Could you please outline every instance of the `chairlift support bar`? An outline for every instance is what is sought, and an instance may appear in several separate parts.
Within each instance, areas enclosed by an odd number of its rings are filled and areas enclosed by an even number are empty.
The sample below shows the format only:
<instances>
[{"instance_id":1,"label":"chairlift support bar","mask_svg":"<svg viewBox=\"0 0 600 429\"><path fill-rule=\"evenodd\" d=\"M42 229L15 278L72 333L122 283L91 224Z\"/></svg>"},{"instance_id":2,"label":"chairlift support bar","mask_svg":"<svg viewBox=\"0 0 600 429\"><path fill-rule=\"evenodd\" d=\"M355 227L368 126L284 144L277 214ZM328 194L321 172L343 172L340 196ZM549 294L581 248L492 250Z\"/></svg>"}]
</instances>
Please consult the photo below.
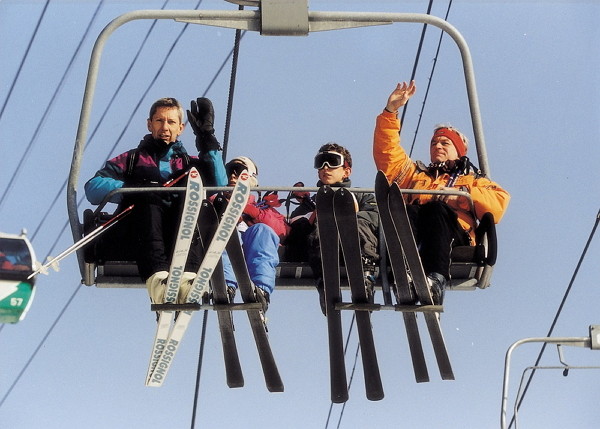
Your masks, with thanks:
<instances>
[{"instance_id":1,"label":"chairlift support bar","mask_svg":"<svg viewBox=\"0 0 600 429\"><path fill-rule=\"evenodd\" d=\"M112 198L115 194L127 194L147 192L159 193L164 192L172 193L177 191L184 192L184 187L171 188L161 187L139 187L137 188L121 188L110 191L97 207L95 211L97 213L101 211ZM468 201L471 211L474 212L474 206L471 194L465 191L453 190L431 190L409 189L402 189L403 194L419 195L428 194L426 195L451 196L449 195L463 197ZM308 192L315 193L320 189L317 187L284 187L260 186L258 187L253 187L251 191L270 192ZM207 192L214 192L229 191L233 188L222 186L208 186L203 188ZM354 193L374 193L374 188L364 188L354 187L348 189Z\"/></svg>"},{"instance_id":2,"label":"chairlift support bar","mask_svg":"<svg viewBox=\"0 0 600 429\"><path fill-rule=\"evenodd\" d=\"M308 32L334 30L379 25L387 25L398 22L418 23L436 26L448 34L455 42L461 54L468 98L479 165L482 173L489 177L489 169L471 55L466 42L457 29L443 19L431 15L411 13L347 12L308 12L307 0L286 1L278 0L262 0L259 10L251 11L242 10L234 11L192 10L141 10L125 13L114 19L102 30L95 43L91 55L68 183L67 188L67 208L73 237L75 242L83 238L83 226L79 219L77 205L77 189L100 63L105 44L114 31L126 23L136 20L170 20L252 31L260 31L262 35L285 36L309 35ZM85 265L82 251L77 251L81 274L85 274Z\"/></svg>"},{"instance_id":3,"label":"chairlift support bar","mask_svg":"<svg viewBox=\"0 0 600 429\"><path fill-rule=\"evenodd\" d=\"M518 347L527 343L540 343L564 345L582 347L586 347L595 350L600 350L600 325L591 325L589 328L590 335L587 337L538 337L521 339L512 344L506 353L503 386L501 413L501 428L506 429L506 413L508 398L508 390L510 366L510 362L513 351Z\"/></svg>"}]
</instances>

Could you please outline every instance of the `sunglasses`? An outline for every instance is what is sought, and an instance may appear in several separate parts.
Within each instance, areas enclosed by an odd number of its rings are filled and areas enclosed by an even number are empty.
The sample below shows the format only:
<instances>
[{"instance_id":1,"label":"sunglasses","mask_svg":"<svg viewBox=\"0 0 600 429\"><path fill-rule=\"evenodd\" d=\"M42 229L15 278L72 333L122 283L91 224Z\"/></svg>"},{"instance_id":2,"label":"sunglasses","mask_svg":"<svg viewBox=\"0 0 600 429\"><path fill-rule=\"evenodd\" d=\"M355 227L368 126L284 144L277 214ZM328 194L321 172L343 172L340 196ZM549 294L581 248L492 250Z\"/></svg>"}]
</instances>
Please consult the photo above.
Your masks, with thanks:
<instances>
[{"instance_id":1,"label":"sunglasses","mask_svg":"<svg viewBox=\"0 0 600 429\"><path fill-rule=\"evenodd\" d=\"M344 156L339 153L330 151L328 152L321 152L316 155L314 159L314 169L321 169L326 166L332 169L341 167L345 165Z\"/></svg>"}]
</instances>

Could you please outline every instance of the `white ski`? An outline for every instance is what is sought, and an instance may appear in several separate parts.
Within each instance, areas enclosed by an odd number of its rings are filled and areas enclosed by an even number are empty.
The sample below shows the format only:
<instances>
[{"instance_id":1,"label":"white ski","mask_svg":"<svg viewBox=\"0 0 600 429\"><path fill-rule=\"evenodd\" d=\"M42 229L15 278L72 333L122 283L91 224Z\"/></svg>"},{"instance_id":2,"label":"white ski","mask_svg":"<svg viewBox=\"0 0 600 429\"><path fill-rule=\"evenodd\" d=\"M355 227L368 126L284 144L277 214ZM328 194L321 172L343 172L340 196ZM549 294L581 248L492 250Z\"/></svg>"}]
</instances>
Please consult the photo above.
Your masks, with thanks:
<instances>
[{"instance_id":1,"label":"white ski","mask_svg":"<svg viewBox=\"0 0 600 429\"><path fill-rule=\"evenodd\" d=\"M176 303L177 298L189 251L204 195L202 181L199 173L196 168L192 167L189 172L185 198L169 272L164 302L170 304ZM174 311L161 311L160 314L146 378L147 385L167 342L174 316Z\"/></svg>"},{"instance_id":2,"label":"white ski","mask_svg":"<svg viewBox=\"0 0 600 429\"><path fill-rule=\"evenodd\" d=\"M204 296L209 294L209 281L231 235L235 232L238 221L247 203L250 194L249 177L247 171L243 171L240 175L231 195L226 209L222 217L212 240L206 251L203 259L186 300L187 304L197 304L202 302ZM147 386L159 387L163 384L179 346L193 315L193 310L181 311L177 320L168 337L167 341L161 345L162 350L147 381Z\"/></svg>"}]
</instances>

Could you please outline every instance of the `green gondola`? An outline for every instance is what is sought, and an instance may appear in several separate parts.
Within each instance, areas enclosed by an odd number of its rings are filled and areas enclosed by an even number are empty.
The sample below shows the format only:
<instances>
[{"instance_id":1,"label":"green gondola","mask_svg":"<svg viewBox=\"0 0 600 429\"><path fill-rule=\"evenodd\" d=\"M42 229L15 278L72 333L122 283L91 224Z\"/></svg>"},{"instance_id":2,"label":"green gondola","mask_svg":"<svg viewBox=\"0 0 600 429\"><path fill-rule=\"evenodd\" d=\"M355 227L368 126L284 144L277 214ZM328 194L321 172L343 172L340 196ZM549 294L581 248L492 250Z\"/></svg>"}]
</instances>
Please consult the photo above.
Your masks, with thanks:
<instances>
[{"instance_id":1,"label":"green gondola","mask_svg":"<svg viewBox=\"0 0 600 429\"><path fill-rule=\"evenodd\" d=\"M16 235L0 233L0 323L16 323L24 318L33 300L35 277L31 277L36 259L31 244L24 234Z\"/></svg>"}]
</instances>

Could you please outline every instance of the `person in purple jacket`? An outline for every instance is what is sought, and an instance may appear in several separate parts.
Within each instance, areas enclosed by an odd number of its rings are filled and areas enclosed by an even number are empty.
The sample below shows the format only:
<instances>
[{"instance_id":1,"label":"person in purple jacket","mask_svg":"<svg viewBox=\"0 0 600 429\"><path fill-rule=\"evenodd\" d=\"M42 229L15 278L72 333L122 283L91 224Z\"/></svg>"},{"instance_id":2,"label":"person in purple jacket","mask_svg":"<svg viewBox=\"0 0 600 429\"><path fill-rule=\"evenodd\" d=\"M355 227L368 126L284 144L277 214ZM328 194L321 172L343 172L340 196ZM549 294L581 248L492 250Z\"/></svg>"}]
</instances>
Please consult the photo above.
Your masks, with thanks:
<instances>
[{"instance_id":1,"label":"person in purple jacket","mask_svg":"<svg viewBox=\"0 0 600 429\"><path fill-rule=\"evenodd\" d=\"M161 98L152 104L147 122L147 128L150 133L144 136L137 148L123 153L109 160L85 185L86 198L93 204L100 204L111 191L121 188L162 186L170 180L176 178L193 166L200 172L205 186L226 186L227 182L220 145L214 134L214 110L211 101L205 97L191 101L191 110L187 111L189 123L192 127L196 138L197 158L188 154L179 138L185 127L182 105L174 98ZM183 199L180 193L150 192L146 193L118 193L112 196L110 201L125 207L131 204L136 205L132 214L135 218L131 224L136 228L137 265L140 276L147 286L152 302L162 303L181 210ZM201 260L200 256L199 241L197 237L193 240L185 270L184 281L194 277Z\"/></svg>"}]
</instances>

